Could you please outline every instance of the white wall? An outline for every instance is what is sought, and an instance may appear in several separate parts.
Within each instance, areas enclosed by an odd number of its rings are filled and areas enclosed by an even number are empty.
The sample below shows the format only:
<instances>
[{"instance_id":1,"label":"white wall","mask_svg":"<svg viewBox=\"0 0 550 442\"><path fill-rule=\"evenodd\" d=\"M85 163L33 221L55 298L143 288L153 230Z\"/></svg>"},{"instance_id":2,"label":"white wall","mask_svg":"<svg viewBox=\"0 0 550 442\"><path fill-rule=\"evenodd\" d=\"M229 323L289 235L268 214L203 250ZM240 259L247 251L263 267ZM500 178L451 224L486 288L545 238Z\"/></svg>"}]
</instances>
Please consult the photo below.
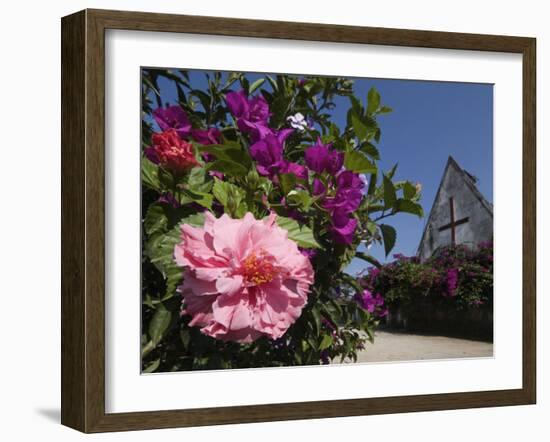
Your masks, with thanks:
<instances>
[{"instance_id":1,"label":"white wall","mask_svg":"<svg viewBox=\"0 0 550 442\"><path fill-rule=\"evenodd\" d=\"M4 3L0 17L1 46L0 92L3 102L0 112L2 166L0 174L0 188L2 193L0 263L1 274L0 367L1 437L6 441L32 439L64 441L83 440L85 436L59 425L60 305L60 129L60 17L86 7L301 21L468 32L534 36L538 38L538 114L539 226L544 226L550 214L549 201L542 190L550 186L550 175L541 173L550 166L550 156L543 147L550 145L550 129L543 123L550 118L550 85L541 80L550 76L550 30L543 1L525 0L521 2L465 0L450 2L419 0L368 2L345 0L334 2L283 0L269 2L237 0L177 1L52 0L47 2L19 0ZM550 245L547 230L540 228L539 233L539 404L535 406L395 415L156 431L92 436L94 440L214 440L222 438L226 441L258 439L265 441L295 440L299 437L320 441L353 439L425 441L506 440L544 440L549 431L544 418L550 411L550 389L547 377L550 362L549 323L543 316L550 304L544 294L550 290L548 276L542 273L550 257L544 247Z\"/></svg>"}]
</instances>

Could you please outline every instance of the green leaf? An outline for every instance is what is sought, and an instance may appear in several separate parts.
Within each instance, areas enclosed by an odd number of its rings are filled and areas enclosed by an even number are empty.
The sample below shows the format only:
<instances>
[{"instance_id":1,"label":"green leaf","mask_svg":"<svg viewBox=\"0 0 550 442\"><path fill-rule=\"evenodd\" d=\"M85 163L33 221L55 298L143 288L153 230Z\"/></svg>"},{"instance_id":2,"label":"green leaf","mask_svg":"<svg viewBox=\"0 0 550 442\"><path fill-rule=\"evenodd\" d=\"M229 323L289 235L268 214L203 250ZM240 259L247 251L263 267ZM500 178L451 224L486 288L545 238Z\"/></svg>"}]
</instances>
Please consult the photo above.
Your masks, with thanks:
<instances>
[{"instance_id":1,"label":"green leaf","mask_svg":"<svg viewBox=\"0 0 550 442\"><path fill-rule=\"evenodd\" d=\"M403 212L413 214L419 217L424 217L424 213L423 209L421 205L410 200L400 199L397 200L396 209L398 212Z\"/></svg>"},{"instance_id":2,"label":"green leaf","mask_svg":"<svg viewBox=\"0 0 550 442\"><path fill-rule=\"evenodd\" d=\"M287 197L287 201L292 204L299 204L303 209L307 211L311 206L313 202L313 198L312 197L307 190L303 189L295 189L297 190L292 190L288 193Z\"/></svg>"},{"instance_id":3,"label":"green leaf","mask_svg":"<svg viewBox=\"0 0 550 442\"><path fill-rule=\"evenodd\" d=\"M340 137L340 130L338 126L334 123L331 123L330 126L329 131L330 135L336 138Z\"/></svg>"},{"instance_id":4,"label":"green leaf","mask_svg":"<svg viewBox=\"0 0 550 442\"><path fill-rule=\"evenodd\" d=\"M210 163L206 166L206 170L209 171L213 170L216 171L221 172L227 175L235 177L241 177L246 176L248 172L248 168L242 164L233 161L225 160L217 160Z\"/></svg>"},{"instance_id":5,"label":"green leaf","mask_svg":"<svg viewBox=\"0 0 550 442\"><path fill-rule=\"evenodd\" d=\"M346 273L344 273L340 275L342 278L347 284L355 289L357 293L362 293L363 289L356 278ZM355 257L355 252L353 256Z\"/></svg>"},{"instance_id":6,"label":"green leaf","mask_svg":"<svg viewBox=\"0 0 550 442\"><path fill-rule=\"evenodd\" d=\"M144 219L144 226L145 232L149 235L166 230L168 225L168 219L166 215L162 206L158 204L151 204L148 209Z\"/></svg>"},{"instance_id":7,"label":"green leaf","mask_svg":"<svg viewBox=\"0 0 550 442\"><path fill-rule=\"evenodd\" d=\"M352 112L351 116L351 120L352 124L355 134L359 140L365 140L367 136L368 131L368 127L365 125L363 123L355 112Z\"/></svg>"},{"instance_id":8,"label":"green leaf","mask_svg":"<svg viewBox=\"0 0 550 442\"><path fill-rule=\"evenodd\" d=\"M208 112L210 111L211 101L212 101L210 95L201 90L197 89L191 90L191 94L197 97L201 103L205 111Z\"/></svg>"},{"instance_id":9,"label":"green leaf","mask_svg":"<svg viewBox=\"0 0 550 442\"><path fill-rule=\"evenodd\" d=\"M379 108L380 106L380 95L377 90L373 87L369 90L368 95L368 101L367 112L368 114L372 114L376 112Z\"/></svg>"},{"instance_id":10,"label":"green leaf","mask_svg":"<svg viewBox=\"0 0 550 442\"><path fill-rule=\"evenodd\" d=\"M384 209L389 209L394 207L397 199L396 195L396 191L394 186L391 180L384 174L383 181L383 185L384 205Z\"/></svg>"},{"instance_id":11,"label":"green leaf","mask_svg":"<svg viewBox=\"0 0 550 442\"><path fill-rule=\"evenodd\" d=\"M165 308L163 304L158 304L154 315L150 322L148 332L152 342L156 346L161 341L164 334L168 328L170 324L172 315L170 311Z\"/></svg>"},{"instance_id":12,"label":"green leaf","mask_svg":"<svg viewBox=\"0 0 550 442\"><path fill-rule=\"evenodd\" d=\"M382 234L386 257L390 253L394 246L396 241L396 231L391 225L381 224L380 227Z\"/></svg>"},{"instance_id":13,"label":"green leaf","mask_svg":"<svg viewBox=\"0 0 550 442\"><path fill-rule=\"evenodd\" d=\"M375 193L377 186L377 173L372 173L370 176L367 193L370 197L371 196Z\"/></svg>"},{"instance_id":14,"label":"green leaf","mask_svg":"<svg viewBox=\"0 0 550 442\"><path fill-rule=\"evenodd\" d=\"M378 149L372 144L368 142L366 142L361 145L360 150L361 151L368 155L372 158L376 160L380 160L380 155Z\"/></svg>"},{"instance_id":15,"label":"green leaf","mask_svg":"<svg viewBox=\"0 0 550 442\"><path fill-rule=\"evenodd\" d=\"M379 114L385 114L393 112L393 109L390 107L386 106L382 106L378 111Z\"/></svg>"},{"instance_id":16,"label":"green leaf","mask_svg":"<svg viewBox=\"0 0 550 442\"><path fill-rule=\"evenodd\" d=\"M349 95L349 97L352 107L351 111L355 113L358 117L359 116L363 114L363 107L359 99L354 95Z\"/></svg>"},{"instance_id":17,"label":"green leaf","mask_svg":"<svg viewBox=\"0 0 550 442\"><path fill-rule=\"evenodd\" d=\"M155 346L152 341L148 341L142 348L141 351L141 355L142 359L146 356L153 350L154 350Z\"/></svg>"},{"instance_id":18,"label":"green leaf","mask_svg":"<svg viewBox=\"0 0 550 442\"><path fill-rule=\"evenodd\" d=\"M409 200L413 198L416 194L416 187L411 183L407 181L403 185L403 195L405 199Z\"/></svg>"},{"instance_id":19,"label":"green leaf","mask_svg":"<svg viewBox=\"0 0 550 442\"><path fill-rule=\"evenodd\" d=\"M242 89L243 89L246 91L250 90L249 89L249 82L247 78L242 74L239 77L239 81L241 85Z\"/></svg>"},{"instance_id":20,"label":"green leaf","mask_svg":"<svg viewBox=\"0 0 550 442\"><path fill-rule=\"evenodd\" d=\"M378 228L376 224L373 221L369 220L368 219L366 227L370 234L374 236L376 233Z\"/></svg>"},{"instance_id":21,"label":"green leaf","mask_svg":"<svg viewBox=\"0 0 550 442\"><path fill-rule=\"evenodd\" d=\"M361 259L373 265L378 268L382 268L382 265L377 259L370 255L362 252L357 251L359 252L356 252L356 257Z\"/></svg>"},{"instance_id":22,"label":"green leaf","mask_svg":"<svg viewBox=\"0 0 550 442\"><path fill-rule=\"evenodd\" d=\"M166 233L160 234L156 234L149 239L146 244L146 252L152 263L162 274L166 280L166 291L167 295L171 295L181 280L183 272L181 268L176 265L174 258L174 251L175 247L181 240L181 224L188 224L197 227L202 227L204 223L204 213L198 213L184 218L173 228Z\"/></svg>"},{"instance_id":23,"label":"green leaf","mask_svg":"<svg viewBox=\"0 0 550 442\"><path fill-rule=\"evenodd\" d=\"M186 177L186 181L190 188L198 188L205 182L206 172L203 167L194 167L189 173Z\"/></svg>"},{"instance_id":24,"label":"green leaf","mask_svg":"<svg viewBox=\"0 0 550 442\"><path fill-rule=\"evenodd\" d=\"M364 154L358 151L350 150L345 152L345 157L344 164L346 169L358 173L376 173L377 169L376 165L371 162Z\"/></svg>"},{"instance_id":25,"label":"green leaf","mask_svg":"<svg viewBox=\"0 0 550 442\"><path fill-rule=\"evenodd\" d=\"M365 327L365 329L364 329L368 336L368 340L372 343L374 343L374 338L375 340L374 333L374 332L372 328L370 327Z\"/></svg>"},{"instance_id":26,"label":"green leaf","mask_svg":"<svg viewBox=\"0 0 550 442\"><path fill-rule=\"evenodd\" d=\"M396 163L390 170L386 175L389 179L393 179L394 176L398 166L398 163Z\"/></svg>"},{"instance_id":27,"label":"green leaf","mask_svg":"<svg viewBox=\"0 0 550 442\"><path fill-rule=\"evenodd\" d=\"M272 88L275 93L278 89L278 87L276 81L271 76L267 75L266 77Z\"/></svg>"},{"instance_id":28,"label":"green leaf","mask_svg":"<svg viewBox=\"0 0 550 442\"><path fill-rule=\"evenodd\" d=\"M341 306L337 300L333 299L329 299L327 303L323 303L321 307L323 315L327 320L333 324L339 324L343 323L343 318L344 312Z\"/></svg>"},{"instance_id":29,"label":"green leaf","mask_svg":"<svg viewBox=\"0 0 550 442\"><path fill-rule=\"evenodd\" d=\"M288 238L296 242L300 246L304 248L322 248L315 239L312 231L309 227L305 226L300 226L297 221L290 218L282 217L277 217L276 221L279 226L284 229L288 231Z\"/></svg>"},{"instance_id":30,"label":"green leaf","mask_svg":"<svg viewBox=\"0 0 550 442\"><path fill-rule=\"evenodd\" d=\"M260 177L259 183L258 187L267 195L271 193L273 189L273 185L272 181L266 178L262 177Z\"/></svg>"},{"instance_id":31,"label":"green leaf","mask_svg":"<svg viewBox=\"0 0 550 442\"><path fill-rule=\"evenodd\" d=\"M149 364L142 372L143 373L151 373L155 372L158 368L160 364L160 357Z\"/></svg>"},{"instance_id":32,"label":"green leaf","mask_svg":"<svg viewBox=\"0 0 550 442\"><path fill-rule=\"evenodd\" d=\"M152 295L146 294L145 299L143 302L143 304L154 310L156 303L158 303L158 300L153 300L151 296Z\"/></svg>"},{"instance_id":33,"label":"green leaf","mask_svg":"<svg viewBox=\"0 0 550 442\"><path fill-rule=\"evenodd\" d=\"M212 192L217 200L224 206L227 204L227 199L229 190L228 188L230 184L226 181L222 181L214 177L214 186L212 186Z\"/></svg>"},{"instance_id":34,"label":"green leaf","mask_svg":"<svg viewBox=\"0 0 550 442\"><path fill-rule=\"evenodd\" d=\"M203 227L204 225L204 213L198 213L187 216L180 221L179 225L186 224L190 225L194 227ZM179 234L181 230L179 227L177 228L172 229L172 231L176 230L176 233L171 233L171 235L176 235L179 239Z\"/></svg>"},{"instance_id":35,"label":"green leaf","mask_svg":"<svg viewBox=\"0 0 550 442\"><path fill-rule=\"evenodd\" d=\"M279 93L273 101L270 108L272 114L270 122L272 127L276 127L284 123L286 115L289 110L290 105L293 97L280 94Z\"/></svg>"},{"instance_id":36,"label":"green leaf","mask_svg":"<svg viewBox=\"0 0 550 442\"><path fill-rule=\"evenodd\" d=\"M339 267L338 268L339 272L344 272L345 270L355 257L355 247L350 247L346 245L340 244L335 244L332 259L332 261L335 261Z\"/></svg>"},{"instance_id":37,"label":"green leaf","mask_svg":"<svg viewBox=\"0 0 550 442\"><path fill-rule=\"evenodd\" d=\"M224 207L226 211L233 217L241 217L247 212L247 206L245 201L246 195L246 191L235 185L228 182L220 180L216 178L212 190L214 196Z\"/></svg>"},{"instance_id":38,"label":"green leaf","mask_svg":"<svg viewBox=\"0 0 550 442\"><path fill-rule=\"evenodd\" d=\"M159 169L157 165L153 163L148 159L142 156L141 167L141 175L142 183L148 187L152 189L160 192L161 187L159 178L158 173Z\"/></svg>"},{"instance_id":39,"label":"green leaf","mask_svg":"<svg viewBox=\"0 0 550 442\"><path fill-rule=\"evenodd\" d=\"M319 334L321 329L321 315L319 311L316 307L315 304L311 311L314 322L316 334Z\"/></svg>"},{"instance_id":40,"label":"green leaf","mask_svg":"<svg viewBox=\"0 0 550 442\"><path fill-rule=\"evenodd\" d=\"M188 328L183 328L185 329L180 330L180 338L182 343L185 348L188 348L191 338L190 331Z\"/></svg>"},{"instance_id":41,"label":"green leaf","mask_svg":"<svg viewBox=\"0 0 550 442\"><path fill-rule=\"evenodd\" d=\"M296 182L296 175L291 173L287 173L289 174L280 174L279 177L280 185L283 191L284 195L286 195L295 188Z\"/></svg>"},{"instance_id":42,"label":"green leaf","mask_svg":"<svg viewBox=\"0 0 550 442\"><path fill-rule=\"evenodd\" d=\"M175 184L174 176L170 172L166 170L159 166L158 171L158 177L161 184L165 188L169 189L173 189Z\"/></svg>"},{"instance_id":43,"label":"green leaf","mask_svg":"<svg viewBox=\"0 0 550 442\"><path fill-rule=\"evenodd\" d=\"M249 167L252 163L250 155L244 150L243 150L239 144L231 144L227 143L224 145L197 145L198 152L203 152L211 154L215 156L217 160L225 160L241 164L245 167Z\"/></svg>"},{"instance_id":44,"label":"green leaf","mask_svg":"<svg viewBox=\"0 0 550 442\"><path fill-rule=\"evenodd\" d=\"M145 231L149 237L165 233L179 223L181 219L196 212L194 209L186 206L175 208L169 204L163 203L154 203L149 206L144 219L144 227Z\"/></svg>"},{"instance_id":45,"label":"green leaf","mask_svg":"<svg viewBox=\"0 0 550 442\"><path fill-rule=\"evenodd\" d=\"M327 334L326 336L325 334L319 346L319 350L321 351L326 349L330 347L333 343L333 339L332 336Z\"/></svg>"},{"instance_id":46,"label":"green leaf","mask_svg":"<svg viewBox=\"0 0 550 442\"><path fill-rule=\"evenodd\" d=\"M250 85L249 92L251 94L263 84L265 80L265 78L261 78L257 80Z\"/></svg>"},{"instance_id":47,"label":"green leaf","mask_svg":"<svg viewBox=\"0 0 550 442\"><path fill-rule=\"evenodd\" d=\"M188 198L192 200L198 204L210 210L212 206L213 198L211 194L209 193L193 190L183 188L179 190L183 193L183 195ZM183 199L180 203L184 203Z\"/></svg>"}]
</instances>

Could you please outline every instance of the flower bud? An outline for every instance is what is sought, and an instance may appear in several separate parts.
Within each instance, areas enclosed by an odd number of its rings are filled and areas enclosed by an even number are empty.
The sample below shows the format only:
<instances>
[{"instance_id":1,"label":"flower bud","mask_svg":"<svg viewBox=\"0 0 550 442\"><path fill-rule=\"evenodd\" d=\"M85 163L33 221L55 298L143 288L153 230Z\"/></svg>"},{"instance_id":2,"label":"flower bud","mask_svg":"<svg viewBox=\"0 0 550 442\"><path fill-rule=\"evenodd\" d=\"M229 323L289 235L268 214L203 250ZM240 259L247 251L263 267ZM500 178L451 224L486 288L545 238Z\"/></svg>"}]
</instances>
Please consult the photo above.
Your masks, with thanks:
<instances>
[{"instance_id":1,"label":"flower bud","mask_svg":"<svg viewBox=\"0 0 550 442\"><path fill-rule=\"evenodd\" d=\"M247 175L246 177L246 181L248 185L251 189L255 189L258 187L260 178L259 175L256 170L250 170Z\"/></svg>"}]
</instances>

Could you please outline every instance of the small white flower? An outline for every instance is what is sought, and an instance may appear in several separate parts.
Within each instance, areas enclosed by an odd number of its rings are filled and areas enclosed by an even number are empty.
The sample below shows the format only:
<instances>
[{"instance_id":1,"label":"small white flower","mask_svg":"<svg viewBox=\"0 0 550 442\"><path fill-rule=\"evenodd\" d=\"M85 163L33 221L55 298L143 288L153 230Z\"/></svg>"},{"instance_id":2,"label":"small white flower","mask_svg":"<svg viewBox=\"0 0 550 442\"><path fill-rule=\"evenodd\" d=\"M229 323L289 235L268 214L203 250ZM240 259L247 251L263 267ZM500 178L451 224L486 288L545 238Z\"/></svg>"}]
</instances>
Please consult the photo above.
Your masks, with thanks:
<instances>
[{"instance_id":1,"label":"small white flower","mask_svg":"<svg viewBox=\"0 0 550 442\"><path fill-rule=\"evenodd\" d=\"M362 193L365 195L368 193L368 185L369 183L366 175L364 174L359 174L359 177L363 183Z\"/></svg>"},{"instance_id":2,"label":"small white flower","mask_svg":"<svg viewBox=\"0 0 550 442\"><path fill-rule=\"evenodd\" d=\"M287 121L290 122L291 127L301 132L305 131L305 130L308 126L308 124L305 118L302 114L298 112L294 115L287 118Z\"/></svg>"},{"instance_id":3,"label":"small white flower","mask_svg":"<svg viewBox=\"0 0 550 442\"><path fill-rule=\"evenodd\" d=\"M361 243L365 245L366 250L368 250L372 248L372 240L370 237L369 239L365 239L361 240Z\"/></svg>"}]
</instances>

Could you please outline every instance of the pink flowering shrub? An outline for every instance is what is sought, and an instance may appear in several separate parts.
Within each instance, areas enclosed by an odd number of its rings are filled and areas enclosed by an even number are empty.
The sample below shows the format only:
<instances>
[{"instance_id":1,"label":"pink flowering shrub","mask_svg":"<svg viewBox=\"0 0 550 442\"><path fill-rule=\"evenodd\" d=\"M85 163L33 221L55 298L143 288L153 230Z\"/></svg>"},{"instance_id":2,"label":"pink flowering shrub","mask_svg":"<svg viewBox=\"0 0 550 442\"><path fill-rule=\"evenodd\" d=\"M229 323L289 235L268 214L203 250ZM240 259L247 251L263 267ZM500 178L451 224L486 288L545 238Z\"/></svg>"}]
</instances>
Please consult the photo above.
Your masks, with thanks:
<instances>
[{"instance_id":1,"label":"pink flowering shrub","mask_svg":"<svg viewBox=\"0 0 550 442\"><path fill-rule=\"evenodd\" d=\"M492 243L486 242L474 247L463 245L442 247L430 258L421 263L417 257L406 257L402 255L394 255L394 261L377 268L372 267L360 281L365 290L375 292L383 301L390 314L385 318L386 326L393 328L405 328L410 332L434 333L476 339L493 340L493 252Z\"/></svg>"},{"instance_id":2,"label":"pink flowering shrub","mask_svg":"<svg viewBox=\"0 0 550 442\"><path fill-rule=\"evenodd\" d=\"M381 155L377 146L382 134L377 118L391 112L373 87L366 97L355 97L353 79L211 72L190 72L178 69L142 69L142 97L142 368L144 372L321 364L356 359L368 339L373 339L375 327L385 315L385 303L378 293L366 291L346 270L354 257L373 263L372 257L358 249L363 244L383 246L387 255L393 247L397 231L386 221L396 213L407 213L422 217L420 187L403 179L393 184L396 166L385 171L378 167ZM335 118L335 108L343 109L344 121Z\"/></svg>"},{"instance_id":3,"label":"pink flowering shrub","mask_svg":"<svg viewBox=\"0 0 550 442\"><path fill-rule=\"evenodd\" d=\"M493 299L493 247L491 242L484 242L473 248L465 245L449 246L440 249L431 258L421 263L417 257L406 257L402 255L394 255L395 260L378 268L372 267L360 282L366 289L379 293L390 308L400 308L406 310L415 310L417 306L426 304L451 306L454 310L461 310L485 308L492 311Z\"/></svg>"}]
</instances>

